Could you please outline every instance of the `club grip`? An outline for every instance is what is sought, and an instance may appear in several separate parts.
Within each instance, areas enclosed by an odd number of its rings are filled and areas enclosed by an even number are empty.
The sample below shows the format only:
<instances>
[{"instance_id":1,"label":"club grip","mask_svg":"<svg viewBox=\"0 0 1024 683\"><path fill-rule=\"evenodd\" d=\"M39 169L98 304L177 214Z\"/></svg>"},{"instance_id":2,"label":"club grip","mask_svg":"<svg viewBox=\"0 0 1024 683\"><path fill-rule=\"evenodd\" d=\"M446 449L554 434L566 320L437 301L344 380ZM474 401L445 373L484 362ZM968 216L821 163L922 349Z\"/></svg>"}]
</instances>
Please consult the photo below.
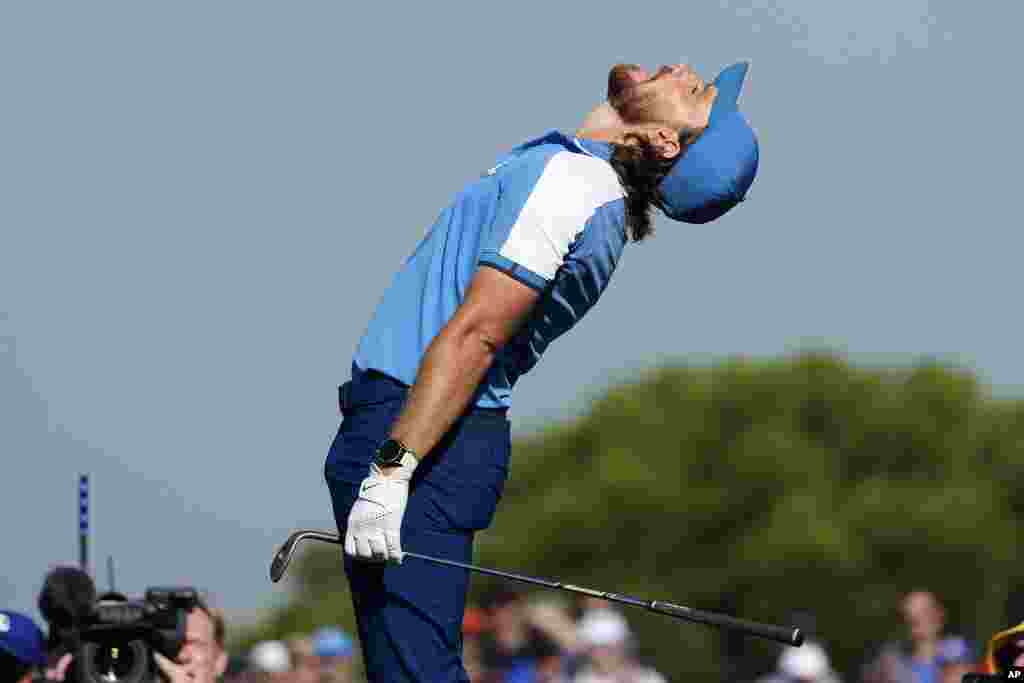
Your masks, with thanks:
<instances>
[{"instance_id":1,"label":"club grip","mask_svg":"<svg viewBox=\"0 0 1024 683\"><path fill-rule=\"evenodd\" d=\"M804 634L797 628L765 624L720 614L707 612L663 601L652 601L647 609L655 612L687 620L741 631L748 634L772 640L792 646L800 646L804 641Z\"/></svg>"}]
</instances>

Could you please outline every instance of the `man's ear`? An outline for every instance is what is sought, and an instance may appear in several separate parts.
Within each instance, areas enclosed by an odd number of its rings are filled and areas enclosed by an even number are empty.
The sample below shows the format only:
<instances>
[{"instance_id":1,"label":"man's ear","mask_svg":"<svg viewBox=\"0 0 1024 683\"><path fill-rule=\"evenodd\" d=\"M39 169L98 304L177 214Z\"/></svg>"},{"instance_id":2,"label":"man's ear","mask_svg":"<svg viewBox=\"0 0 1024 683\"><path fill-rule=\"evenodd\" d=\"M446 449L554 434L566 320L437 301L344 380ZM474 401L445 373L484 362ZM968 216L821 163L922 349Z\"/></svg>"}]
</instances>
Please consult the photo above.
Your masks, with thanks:
<instances>
[{"instance_id":1,"label":"man's ear","mask_svg":"<svg viewBox=\"0 0 1024 683\"><path fill-rule=\"evenodd\" d=\"M656 130L652 143L659 155L664 159L674 159L682 152L682 146L678 131L671 128L664 127L660 127Z\"/></svg>"}]
</instances>

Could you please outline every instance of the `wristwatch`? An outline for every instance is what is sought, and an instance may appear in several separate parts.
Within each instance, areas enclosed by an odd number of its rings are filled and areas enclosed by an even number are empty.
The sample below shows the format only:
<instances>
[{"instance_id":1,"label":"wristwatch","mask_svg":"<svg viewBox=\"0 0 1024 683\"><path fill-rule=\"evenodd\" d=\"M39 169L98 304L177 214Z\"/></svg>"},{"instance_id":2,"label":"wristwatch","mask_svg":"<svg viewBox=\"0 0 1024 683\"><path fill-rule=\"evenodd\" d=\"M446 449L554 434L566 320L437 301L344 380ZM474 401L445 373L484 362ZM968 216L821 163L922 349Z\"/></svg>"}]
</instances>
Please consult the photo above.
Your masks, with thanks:
<instances>
[{"instance_id":1,"label":"wristwatch","mask_svg":"<svg viewBox=\"0 0 1024 683\"><path fill-rule=\"evenodd\" d=\"M397 439L389 438L379 445L375 454L374 461L378 467L395 467L402 466L406 455L408 455L413 458L413 464L418 463L418 458L415 452Z\"/></svg>"}]
</instances>

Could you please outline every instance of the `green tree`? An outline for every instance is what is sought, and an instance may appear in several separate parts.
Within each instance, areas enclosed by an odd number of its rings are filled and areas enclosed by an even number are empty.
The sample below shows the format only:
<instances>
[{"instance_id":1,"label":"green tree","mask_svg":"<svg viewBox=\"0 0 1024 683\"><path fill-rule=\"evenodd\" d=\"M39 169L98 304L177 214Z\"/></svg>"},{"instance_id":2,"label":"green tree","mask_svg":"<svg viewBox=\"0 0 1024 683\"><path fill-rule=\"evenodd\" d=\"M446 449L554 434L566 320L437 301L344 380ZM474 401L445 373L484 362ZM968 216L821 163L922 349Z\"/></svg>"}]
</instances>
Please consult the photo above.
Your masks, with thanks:
<instances>
[{"instance_id":1,"label":"green tree","mask_svg":"<svg viewBox=\"0 0 1024 683\"><path fill-rule=\"evenodd\" d=\"M1024 402L994 400L972 373L927 362L908 368L863 368L825 352L777 359L733 359L708 367L665 367L607 391L582 419L516 441L510 478L494 527L478 536L475 559L481 564L710 609L725 610L754 620L785 623L794 609L812 610L816 617L816 636L826 641L838 669L854 680L867 646L902 634L895 610L901 593L919 587L934 589L946 603L954 624L979 641L1023 615L1005 615L1006 596L1022 580L1014 533L1024 517ZM292 600L244 638L270 637L327 623L354 624L337 548L320 548L306 552L296 568ZM635 610L627 611L646 657L673 680L724 675L724 638L714 630ZM741 651L744 674L770 669L782 646L748 640ZM474 578L474 594L493 584L489 578Z\"/></svg>"}]
</instances>

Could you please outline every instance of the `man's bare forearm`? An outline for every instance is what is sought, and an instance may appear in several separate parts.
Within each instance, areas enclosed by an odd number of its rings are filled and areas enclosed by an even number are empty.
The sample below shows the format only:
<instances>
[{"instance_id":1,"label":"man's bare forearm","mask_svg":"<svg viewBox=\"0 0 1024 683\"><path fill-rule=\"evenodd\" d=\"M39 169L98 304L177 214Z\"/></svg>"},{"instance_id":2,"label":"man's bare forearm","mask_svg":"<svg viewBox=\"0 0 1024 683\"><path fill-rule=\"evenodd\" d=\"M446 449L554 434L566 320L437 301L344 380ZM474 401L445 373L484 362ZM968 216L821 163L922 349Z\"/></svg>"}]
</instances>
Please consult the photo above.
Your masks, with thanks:
<instances>
[{"instance_id":1,"label":"man's bare forearm","mask_svg":"<svg viewBox=\"0 0 1024 683\"><path fill-rule=\"evenodd\" d=\"M434 339L428 348L402 410L392 427L390 436L402 442L421 458L428 455L467 407L494 360L496 349L484 336L471 332L462 333L445 330Z\"/></svg>"}]
</instances>

